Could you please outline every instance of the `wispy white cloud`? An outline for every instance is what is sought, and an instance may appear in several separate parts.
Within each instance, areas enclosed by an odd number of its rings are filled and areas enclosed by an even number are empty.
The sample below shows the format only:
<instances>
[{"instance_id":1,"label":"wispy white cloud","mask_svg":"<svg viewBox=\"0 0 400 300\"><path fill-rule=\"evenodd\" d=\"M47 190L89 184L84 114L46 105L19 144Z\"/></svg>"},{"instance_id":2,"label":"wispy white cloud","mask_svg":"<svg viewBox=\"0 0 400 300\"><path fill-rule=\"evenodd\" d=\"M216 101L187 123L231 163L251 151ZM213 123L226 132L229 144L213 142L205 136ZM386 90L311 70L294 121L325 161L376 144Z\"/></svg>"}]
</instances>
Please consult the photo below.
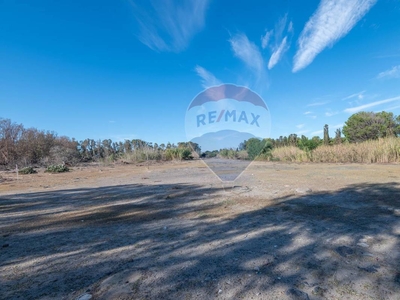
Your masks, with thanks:
<instances>
[{"instance_id":1,"label":"wispy white cloud","mask_svg":"<svg viewBox=\"0 0 400 300\"><path fill-rule=\"evenodd\" d=\"M258 48L254 43L250 42L246 35L241 33L235 35L229 40L230 44L235 56L242 60L249 69L256 73L257 77L259 77L263 74L264 70L264 61L260 52Z\"/></svg>"},{"instance_id":2,"label":"wispy white cloud","mask_svg":"<svg viewBox=\"0 0 400 300\"><path fill-rule=\"evenodd\" d=\"M385 71L378 74L377 79L387 79L396 78L400 78L400 65L396 66L395 66L390 69Z\"/></svg>"},{"instance_id":3,"label":"wispy white cloud","mask_svg":"<svg viewBox=\"0 0 400 300\"><path fill-rule=\"evenodd\" d=\"M345 97L341 100L348 100L353 98L357 98L361 100L362 99L364 98L364 93L366 92L365 90L357 93L355 93L353 94Z\"/></svg>"},{"instance_id":4,"label":"wispy white cloud","mask_svg":"<svg viewBox=\"0 0 400 300\"><path fill-rule=\"evenodd\" d=\"M304 112L304 115L308 115L312 113L311 111L308 111Z\"/></svg>"},{"instance_id":5,"label":"wispy white cloud","mask_svg":"<svg viewBox=\"0 0 400 300\"><path fill-rule=\"evenodd\" d=\"M396 97L390 98L378 101L377 101L367 104L351 108L348 108L344 110L344 112L349 113L356 113L360 111L383 104L400 100L400 96L398 96Z\"/></svg>"},{"instance_id":6,"label":"wispy white cloud","mask_svg":"<svg viewBox=\"0 0 400 300\"><path fill-rule=\"evenodd\" d=\"M324 101L322 102L315 102L307 104L307 107L320 106L322 106L330 102L328 101Z\"/></svg>"},{"instance_id":7,"label":"wispy white cloud","mask_svg":"<svg viewBox=\"0 0 400 300\"><path fill-rule=\"evenodd\" d=\"M222 84L222 82L216 78L213 74L204 68L198 65L195 68L195 70L198 76L201 77L202 81L202 85L205 89L206 88L213 86Z\"/></svg>"},{"instance_id":8,"label":"wispy white cloud","mask_svg":"<svg viewBox=\"0 0 400 300\"><path fill-rule=\"evenodd\" d=\"M289 46L287 44L287 37L285 37L282 41L278 48L273 52L270 58L268 65L268 69L272 69L279 61L284 53L289 49Z\"/></svg>"},{"instance_id":9,"label":"wispy white cloud","mask_svg":"<svg viewBox=\"0 0 400 300\"><path fill-rule=\"evenodd\" d=\"M318 117L315 115L309 115L311 116L307 116L312 119L316 119Z\"/></svg>"},{"instance_id":10,"label":"wispy white cloud","mask_svg":"<svg viewBox=\"0 0 400 300\"><path fill-rule=\"evenodd\" d=\"M287 27L287 13L285 16L280 19L275 25L275 29L268 32L268 40L270 40L273 33L274 35L274 42L270 46L271 51L272 53L268 63L268 69L272 69L281 59L285 53L289 50L290 46L290 42L293 31L293 23L289 21L289 25ZM286 28L289 35L283 36L283 34Z\"/></svg>"},{"instance_id":11,"label":"wispy white cloud","mask_svg":"<svg viewBox=\"0 0 400 300\"><path fill-rule=\"evenodd\" d=\"M369 10L375 4L377 0L322 0L317 10L307 23L300 35L298 42L298 50L294 58L293 72L296 72L306 67L314 60L316 56L326 48L332 45L346 35Z\"/></svg>"},{"instance_id":12,"label":"wispy white cloud","mask_svg":"<svg viewBox=\"0 0 400 300\"><path fill-rule=\"evenodd\" d=\"M294 29L293 23L291 20L288 26L288 31L289 33L293 33Z\"/></svg>"},{"instance_id":13,"label":"wispy white cloud","mask_svg":"<svg viewBox=\"0 0 400 300\"><path fill-rule=\"evenodd\" d=\"M139 25L140 32L138 36L140 41L153 50L179 52L185 50L193 36L202 30L204 26L206 13L209 4L209 0L190 0L182 1L164 0L162 1L153 0L149 1L142 1L139 5L137 1L129 1L133 7L134 14Z\"/></svg>"},{"instance_id":14,"label":"wispy white cloud","mask_svg":"<svg viewBox=\"0 0 400 300\"><path fill-rule=\"evenodd\" d=\"M264 34L261 38L261 43L262 49L268 48L267 47L269 44L271 37L273 33L273 30L269 30L271 31L266 31L265 36Z\"/></svg>"},{"instance_id":15,"label":"wispy white cloud","mask_svg":"<svg viewBox=\"0 0 400 300\"><path fill-rule=\"evenodd\" d=\"M279 41L282 37L286 27L287 22L288 14L285 14L275 25L274 32L275 30L275 42L278 43L279 43Z\"/></svg>"},{"instance_id":16,"label":"wispy white cloud","mask_svg":"<svg viewBox=\"0 0 400 300\"><path fill-rule=\"evenodd\" d=\"M296 125L296 128L301 129L306 125L304 124L300 124Z\"/></svg>"}]
</instances>

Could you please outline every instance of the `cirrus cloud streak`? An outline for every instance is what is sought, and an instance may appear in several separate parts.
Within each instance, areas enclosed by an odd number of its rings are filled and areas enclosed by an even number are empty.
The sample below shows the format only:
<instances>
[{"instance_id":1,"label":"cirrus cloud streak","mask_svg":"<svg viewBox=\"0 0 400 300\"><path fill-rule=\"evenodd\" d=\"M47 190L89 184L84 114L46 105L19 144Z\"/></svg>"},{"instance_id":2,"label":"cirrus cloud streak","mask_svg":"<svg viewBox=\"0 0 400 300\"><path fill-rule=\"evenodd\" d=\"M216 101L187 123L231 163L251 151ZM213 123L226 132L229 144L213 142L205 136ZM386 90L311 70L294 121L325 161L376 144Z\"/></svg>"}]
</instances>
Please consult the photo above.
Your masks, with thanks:
<instances>
[{"instance_id":1,"label":"cirrus cloud streak","mask_svg":"<svg viewBox=\"0 0 400 300\"><path fill-rule=\"evenodd\" d=\"M293 72L297 72L312 63L316 56L326 48L331 46L347 34L356 24L370 9L378 0L322 0L316 11L306 24L298 40L298 49L294 59Z\"/></svg>"},{"instance_id":2,"label":"cirrus cloud streak","mask_svg":"<svg viewBox=\"0 0 400 300\"><path fill-rule=\"evenodd\" d=\"M356 113L360 111L362 111L368 108L374 107L379 105L396 101L398 101L400 100L400 96L398 96L396 97L390 98L378 101L363 105L351 108L348 108L344 110L344 112L349 113Z\"/></svg>"},{"instance_id":3,"label":"cirrus cloud streak","mask_svg":"<svg viewBox=\"0 0 400 300\"><path fill-rule=\"evenodd\" d=\"M139 25L139 33L138 37L141 42L153 50L160 51L180 52L186 49L194 35L203 29L205 22L205 17L209 2L209 0L200 1L194 0L179 1L167 0L160 1L152 0L150 1L130 1L134 11L134 15Z\"/></svg>"}]
</instances>

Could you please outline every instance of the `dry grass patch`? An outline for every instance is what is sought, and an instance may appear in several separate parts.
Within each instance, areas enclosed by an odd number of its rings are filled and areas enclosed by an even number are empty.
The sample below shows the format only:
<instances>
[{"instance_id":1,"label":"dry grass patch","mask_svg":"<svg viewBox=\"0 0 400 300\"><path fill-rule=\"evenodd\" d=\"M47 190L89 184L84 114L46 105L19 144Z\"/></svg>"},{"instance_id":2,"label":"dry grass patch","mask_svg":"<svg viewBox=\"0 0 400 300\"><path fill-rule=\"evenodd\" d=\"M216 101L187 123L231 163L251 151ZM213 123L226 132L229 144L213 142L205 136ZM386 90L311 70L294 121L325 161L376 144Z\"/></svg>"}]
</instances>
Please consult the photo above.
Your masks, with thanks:
<instances>
[{"instance_id":1,"label":"dry grass patch","mask_svg":"<svg viewBox=\"0 0 400 300\"><path fill-rule=\"evenodd\" d=\"M389 163L400 162L400 138L393 137L367 141L362 143L352 144L347 143L336 145L323 145L311 151L305 151L293 146L273 149L272 154L273 158L278 159L281 161L296 162L312 162L345 163Z\"/></svg>"}]
</instances>

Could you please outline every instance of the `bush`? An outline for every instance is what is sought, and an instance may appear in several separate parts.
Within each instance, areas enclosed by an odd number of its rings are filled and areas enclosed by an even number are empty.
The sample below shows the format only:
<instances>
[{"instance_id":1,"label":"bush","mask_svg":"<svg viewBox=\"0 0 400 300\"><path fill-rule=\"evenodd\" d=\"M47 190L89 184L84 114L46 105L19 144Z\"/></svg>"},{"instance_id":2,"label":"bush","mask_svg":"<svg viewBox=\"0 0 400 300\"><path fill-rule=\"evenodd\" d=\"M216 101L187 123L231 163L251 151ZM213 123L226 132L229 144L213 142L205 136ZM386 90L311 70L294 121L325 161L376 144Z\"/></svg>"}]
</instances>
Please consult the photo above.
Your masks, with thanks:
<instances>
[{"instance_id":1,"label":"bush","mask_svg":"<svg viewBox=\"0 0 400 300\"><path fill-rule=\"evenodd\" d=\"M248 159L248 154L246 150L240 150L242 151L238 151L237 154L237 158L240 159L244 160Z\"/></svg>"},{"instance_id":2,"label":"bush","mask_svg":"<svg viewBox=\"0 0 400 300\"><path fill-rule=\"evenodd\" d=\"M31 167L25 167L20 170L19 169L19 174L32 174L37 173L37 172L34 168L30 166Z\"/></svg>"},{"instance_id":3,"label":"bush","mask_svg":"<svg viewBox=\"0 0 400 300\"><path fill-rule=\"evenodd\" d=\"M230 159L236 159L237 157L237 151L233 149L221 149L219 153L219 156L223 158Z\"/></svg>"},{"instance_id":4,"label":"bush","mask_svg":"<svg viewBox=\"0 0 400 300\"><path fill-rule=\"evenodd\" d=\"M186 160L193 159L192 152L191 150L186 148L187 149L183 149L183 151L181 153L181 159Z\"/></svg>"},{"instance_id":5,"label":"bush","mask_svg":"<svg viewBox=\"0 0 400 300\"><path fill-rule=\"evenodd\" d=\"M49 166L48 166L45 172L56 173L68 172L69 170L69 168L67 166L63 165L51 165Z\"/></svg>"},{"instance_id":6,"label":"bush","mask_svg":"<svg viewBox=\"0 0 400 300\"><path fill-rule=\"evenodd\" d=\"M175 148L171 149L167 149L165 152L165 159L168 160L186 160L193 159L193 156L190 154L192 153L190 149L186 148Z\"/></svg>"},{"instance_id":7,"label":"bush","mask_svg":"<svg viewBox=\"0 0 400 300\"><path fill-rule=\"evenodd\" d=\"M201 157L204 158L212 158L217 156L218 155L218 151L216 150L212 151L206 151L201 154Z\"/></svg>"}]
</instances>

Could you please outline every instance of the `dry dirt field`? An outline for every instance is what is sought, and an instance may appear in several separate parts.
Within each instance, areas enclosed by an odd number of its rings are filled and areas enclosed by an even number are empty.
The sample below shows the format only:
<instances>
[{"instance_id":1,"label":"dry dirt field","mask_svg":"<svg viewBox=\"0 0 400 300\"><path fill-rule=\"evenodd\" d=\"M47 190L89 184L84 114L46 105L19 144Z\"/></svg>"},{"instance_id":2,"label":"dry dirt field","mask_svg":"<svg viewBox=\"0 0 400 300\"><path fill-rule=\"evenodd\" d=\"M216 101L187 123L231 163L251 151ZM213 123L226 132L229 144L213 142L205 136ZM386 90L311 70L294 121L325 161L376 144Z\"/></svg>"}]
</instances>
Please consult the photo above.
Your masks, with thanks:
<instances>
[{"instance_id":1,"label":"dry dirt field","mask_svg":"<svg viewBox=\"0 0 400 300\"><path fill-rule=\"evenodd\" d=\"M221 183L201 161L144 165L121 165L76 167L64 174L42 173L16 176L13 172L0 172L0 299L271 299L400 299L400 165L291 164L255 162L233 183Z\"/></svg>"}]
</instances>

